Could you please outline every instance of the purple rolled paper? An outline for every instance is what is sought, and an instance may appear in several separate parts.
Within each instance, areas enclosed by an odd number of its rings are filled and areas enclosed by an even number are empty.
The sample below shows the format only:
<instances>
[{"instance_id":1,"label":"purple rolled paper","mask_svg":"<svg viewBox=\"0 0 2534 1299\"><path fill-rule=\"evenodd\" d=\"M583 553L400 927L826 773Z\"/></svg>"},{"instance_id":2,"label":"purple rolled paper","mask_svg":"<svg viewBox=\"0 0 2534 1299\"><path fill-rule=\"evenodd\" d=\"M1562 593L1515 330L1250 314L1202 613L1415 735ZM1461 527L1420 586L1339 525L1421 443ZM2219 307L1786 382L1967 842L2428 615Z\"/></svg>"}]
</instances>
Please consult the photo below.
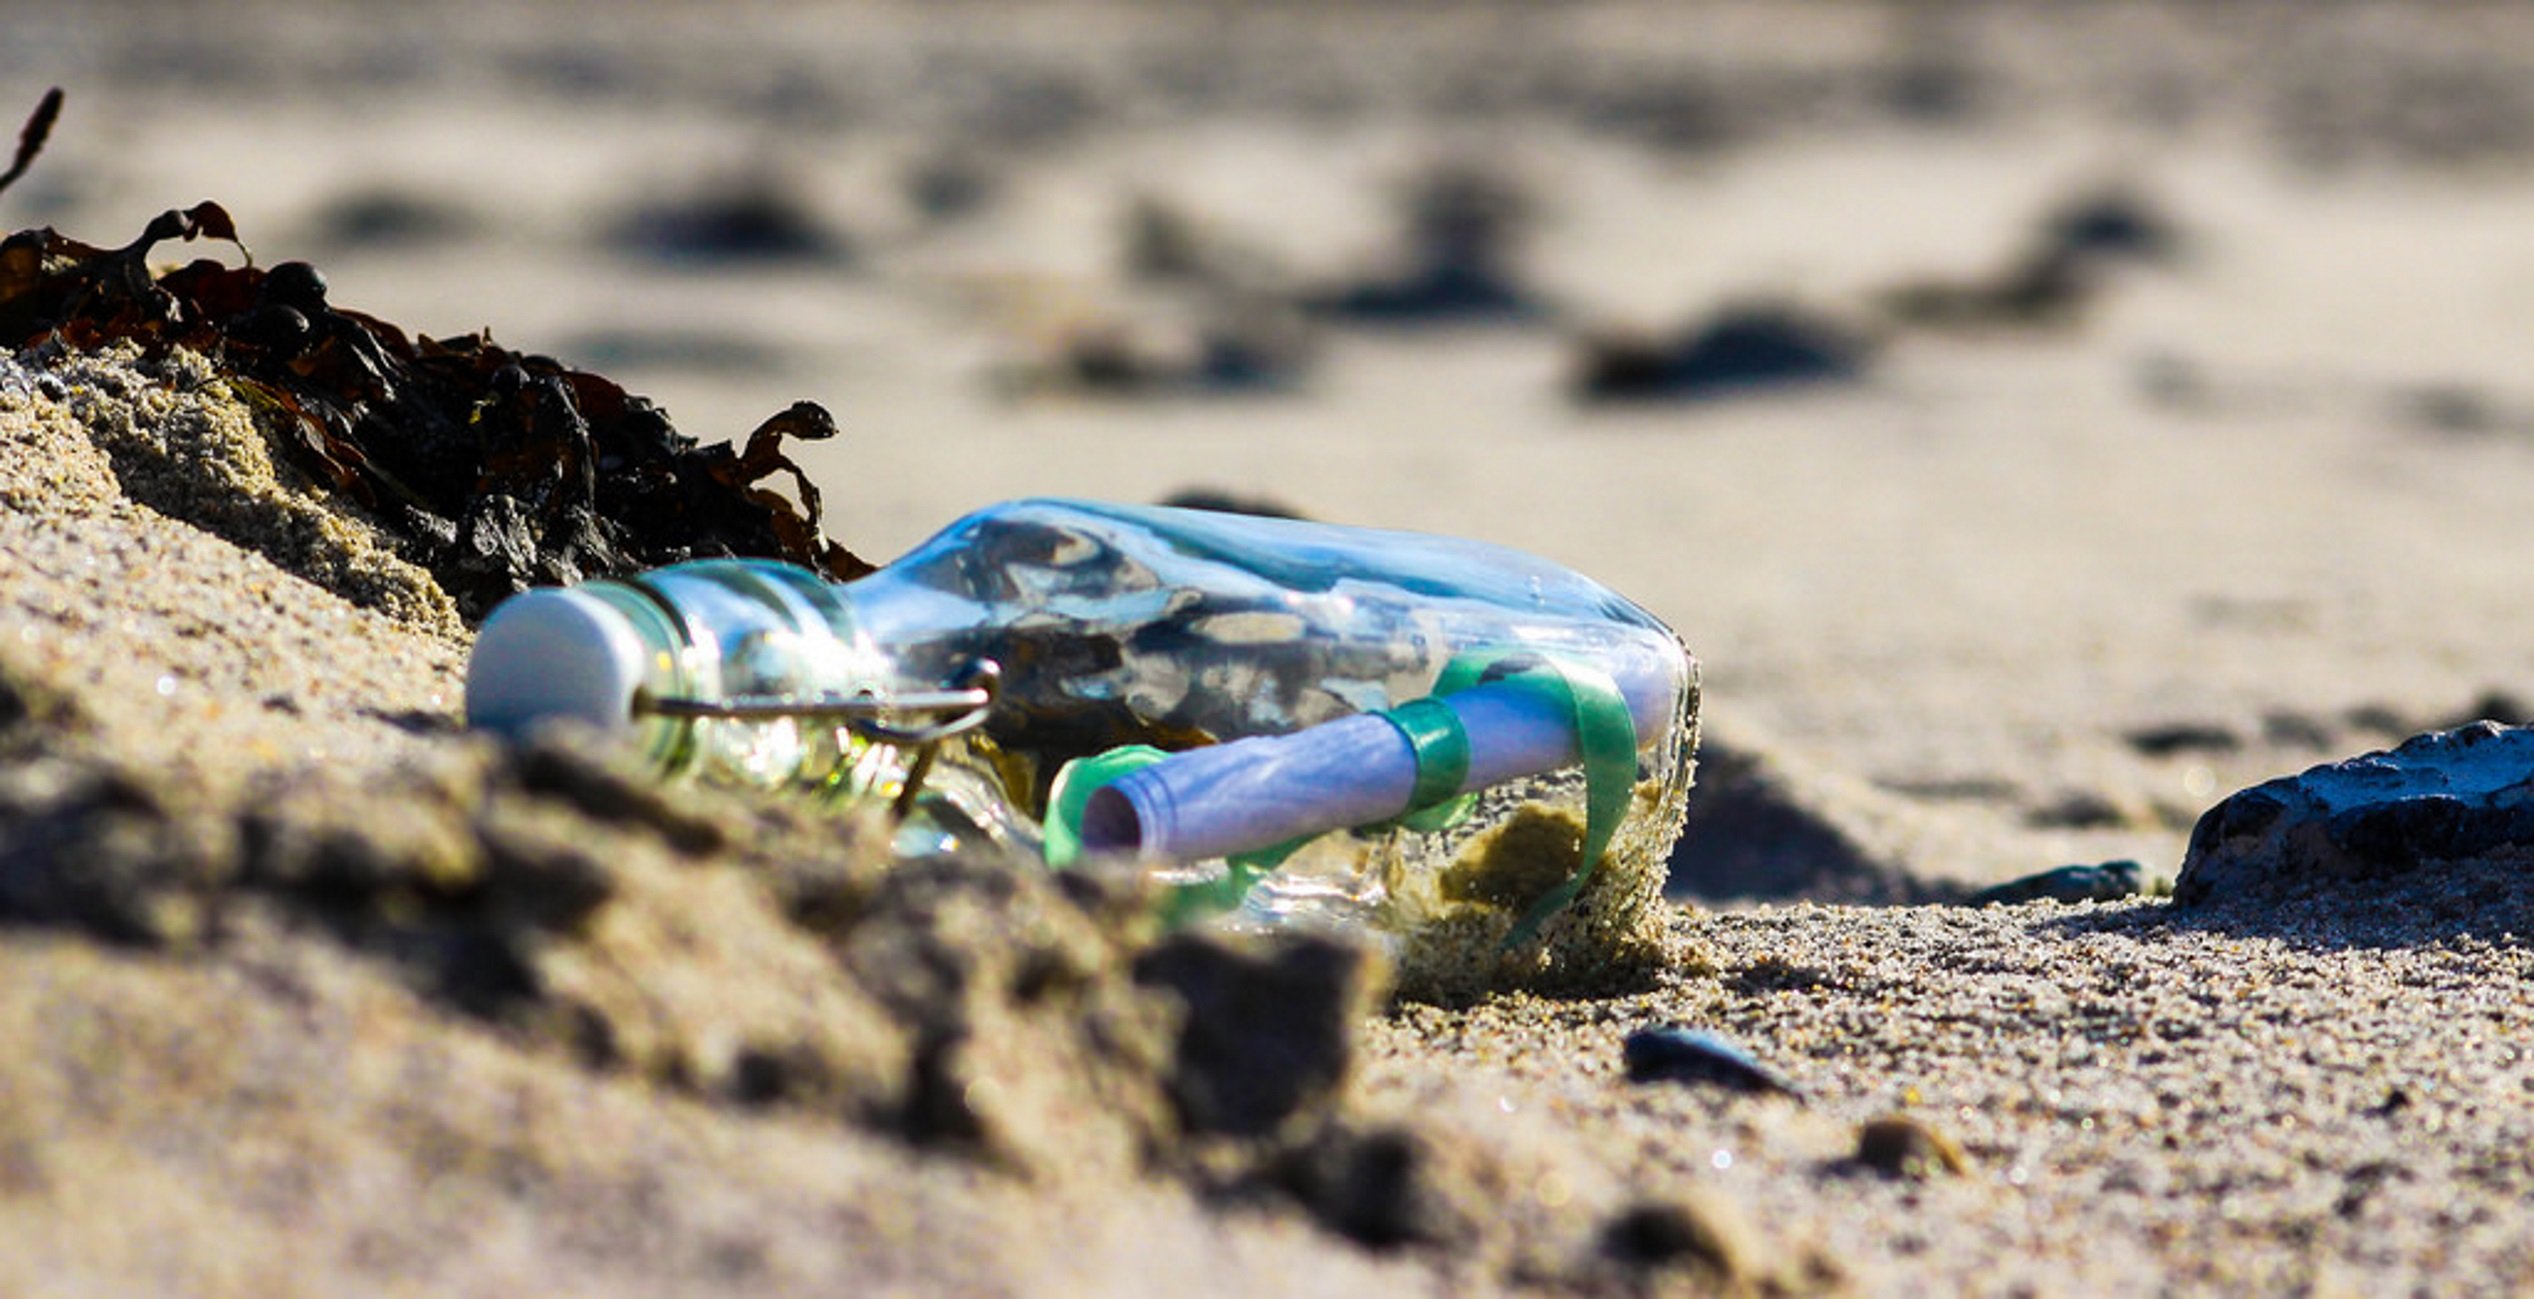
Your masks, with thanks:
<instances>
[{"instance_id":1,"label":"purple rolled paper","mask_svg":"<svg viewBox=\"0 0 2534 1299\"><path fill-rule=\"evenodd\" d=\"M1197 861L1255 851L1308 835L1384 821L1408 811L1416 780L1415 751L1399 728L1377 714L1358 714L1279 736L1256 737L1190 750L1125 775L1091 794L1080 832L1085 851L1129 854L1148 860ZM1572 715L1539 691L1500 681L1451 694L1442 700L1458 717L1469 740L1470 766L1460 793L1555 770L1580 760ZM1615 677L1643 743L1669 727L1679 694L1671 669L1650 659Z\"/></svg>"}]
</instances>

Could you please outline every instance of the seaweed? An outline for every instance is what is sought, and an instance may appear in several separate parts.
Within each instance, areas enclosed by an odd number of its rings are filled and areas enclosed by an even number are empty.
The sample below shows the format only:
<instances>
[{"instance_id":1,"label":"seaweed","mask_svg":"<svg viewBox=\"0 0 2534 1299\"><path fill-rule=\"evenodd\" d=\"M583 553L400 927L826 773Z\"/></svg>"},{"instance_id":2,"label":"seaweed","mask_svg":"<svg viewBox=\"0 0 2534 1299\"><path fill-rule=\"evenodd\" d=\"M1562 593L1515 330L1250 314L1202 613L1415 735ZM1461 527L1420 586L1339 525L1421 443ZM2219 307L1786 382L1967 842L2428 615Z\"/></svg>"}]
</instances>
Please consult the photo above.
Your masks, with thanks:
<instances>
[{"instance_id":1,"label":"seaweed","mask_svg":"<svg viewBox=\"0 0 2534 1299\"><path fill-rule=\"evenodd\" d=\"M501 599L535 584L566 584L700 557L749 556L793 561L835 581L861 576L873 567L821 534L822 500L784 444L833 437L835 420L815 402L798 402L760 424L739 448L680 435L660 408L601 376L498 346L487 333L433 339L328 303L325 276L305 261L258 268L222 205L208 201L154 218L137 239L118 248L97 248L41 227L0 240L0 347L73 353L131 345L152 356L183 348L208 356L226 381L269 420L284 454L315 479L370 511L453 597L463 617L478 621ZM238 245L244 265L202 259L156 271L148 259L161 244L209 239ZM50 95L22 137L14 177L40 147L59 102ZM789 473L799 504L762 484Z\"/></svg>"},{"instance_id":2,"label":"seaweed","mask_svg":"<svg viewBox=\"0 0 2534 1299\"><path fill-rule=\"evenodd\" d=\"M24 174L43 148L58 117L65 96L58 86L48 91L22 128L19 141L10 168L0 175L0 191L4 191Z\"/></svg>"}]
</instances>

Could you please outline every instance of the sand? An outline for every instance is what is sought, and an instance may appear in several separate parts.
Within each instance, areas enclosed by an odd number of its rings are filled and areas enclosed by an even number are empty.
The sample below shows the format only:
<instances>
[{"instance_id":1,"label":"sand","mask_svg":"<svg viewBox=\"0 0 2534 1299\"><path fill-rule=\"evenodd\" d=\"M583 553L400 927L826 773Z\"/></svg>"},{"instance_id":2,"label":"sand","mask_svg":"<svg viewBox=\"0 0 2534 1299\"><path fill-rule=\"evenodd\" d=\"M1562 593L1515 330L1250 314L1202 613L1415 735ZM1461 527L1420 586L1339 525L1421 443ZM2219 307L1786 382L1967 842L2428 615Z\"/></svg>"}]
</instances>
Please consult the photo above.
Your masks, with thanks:
<instances>
[{"instance_id":1,"label":"sand","mask_svg":"<svg viewBox=\"0 0 2534 1299\"><path fill-rule=\"evenodd\" d=\"M218 22L1 10L0 104L73 93L51 153L1 196L0 223L126 239L159 208L217 197L262 257L322 265L336 302L454 334L484 326L661 398L689 433L734 437L797 396L824 402L847 434L814 450L831 536L884 558L977 503L1033 492L1150 500L1195 484L1282 500L1320 518L1480 535L1564 560L1630 593L1682 631L1705 668L1703 800L1718 826L1703 852L1758 852L1772 898L1680 902L1652 985L1356 1012L1370 985L1338 970L1282 1043L1341 1023L1342 1079L1283 1102L1268 1131L1206 1134L1176 1049L1186 988L1136 974L1151 941L1111 902L962 878L902 885L849 925L802 907L803 871L855 895L890 877L852 829L697 793L644 804L641 778L581 754L509 756L458 732L466 628L361 522L253 447L181 367L0 375L0 1266L11 1292L2495 1292L2523 1289L2529 890L2513 857L2284 901L1850 905L1907 903L2065 863L2131 858L2170 878L2197 815L2231 790L2418 731L2521 708L2534 672L2522 577L2534 414L2520 366L2534 40L2517 11L2130 7L2048 15L1826 6L1789 25L1768 8L1244 12L1228 38L1190 17L1097 7L666 10L601 40L567 19L241 5ZM1542 205L1518 265L1552 314L1531 326L1322 332L1291 394L1011 392L1066 320L1173 319L1174 293L1124 283L1114 243L1127 198L1154 191L1297 282L1338 279L1380 261L1389 194L1420 159L1484 155ZM1585 329L1654 328L1766 295L1859 324L1878 343L1861 380L1800 390L1586 409L1563 389ZM2067 196L2117 180L2180 232L2170 259L2116 264L2081 311L1930 331L1878 321L1878 294L1911 281L1976 279L2007 263ZM700 191L759 165L851 250L761 265L665 265L626 252L611 223L644 198ZM898 950L957 952L958 970L1006 971L1025 914L1067 936L1072 988L1056 1007L891 984ZM1730 1035L1807 1100L1624 1077L1630 1030L1672 1021ZM956 155L994 182L975 214L926 216L898 186L909 163ZM425 195L452 232L355 239L332 205L362 194ZM1864 1126L1892 1113L1961 1156L1887 1174L1855 1159ZM949 1121L927 1075L999 1081ZM1001 899L942 922L922 890Z\"/></svg>"}]
</instances>

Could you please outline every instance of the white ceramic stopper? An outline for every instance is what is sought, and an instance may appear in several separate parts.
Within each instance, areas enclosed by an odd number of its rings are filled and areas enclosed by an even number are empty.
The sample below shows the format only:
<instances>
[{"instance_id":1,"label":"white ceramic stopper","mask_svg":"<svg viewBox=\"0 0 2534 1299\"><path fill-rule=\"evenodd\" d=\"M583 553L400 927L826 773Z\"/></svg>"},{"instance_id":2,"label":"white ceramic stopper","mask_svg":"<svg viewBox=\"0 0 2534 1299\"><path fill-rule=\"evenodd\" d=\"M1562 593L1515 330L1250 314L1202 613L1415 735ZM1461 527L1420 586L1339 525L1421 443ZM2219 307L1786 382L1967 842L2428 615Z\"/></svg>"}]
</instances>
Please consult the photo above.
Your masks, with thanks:
<instances>
[{"instance_id":1,"label":"white ceramic stopper","mask_svg":"<svg viewBox=\"0 0 2534 1299\"><path fill-rule=\"evenodd\" d=\"M518 737L545 720L569 717L612 731L631 729L634 695L645 679L649 649L626 617L600 598L573 589L540 589L514 596L497 607L478 635L467 672L466 710L469 726Z\"/></svg>"}]
</instances>

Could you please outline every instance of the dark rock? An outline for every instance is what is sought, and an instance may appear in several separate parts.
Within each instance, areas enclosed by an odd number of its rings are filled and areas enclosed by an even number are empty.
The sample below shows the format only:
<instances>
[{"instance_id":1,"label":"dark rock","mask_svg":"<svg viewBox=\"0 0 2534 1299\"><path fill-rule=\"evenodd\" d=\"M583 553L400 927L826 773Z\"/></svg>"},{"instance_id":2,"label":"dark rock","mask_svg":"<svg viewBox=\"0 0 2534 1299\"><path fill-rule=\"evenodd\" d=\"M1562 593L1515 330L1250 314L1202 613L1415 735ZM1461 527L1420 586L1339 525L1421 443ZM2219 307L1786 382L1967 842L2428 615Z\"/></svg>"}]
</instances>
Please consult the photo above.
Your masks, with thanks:
<instances>
[{"instance_id":1,"label":"dark rock","mask_svg":"<svg viewBox=\"0 0 2534 1299\"><path fill-rule=\"evenodd\" d=\"M2236 896L2278 897L2302 893L2336 881L2384 880L2427 867L2534 845L2534 729L2484 723L2418 736L2393 749L2314 768L2238 792L2204 813L2194 831L2175 889L2176 902L2193 905Z\"/></svg>"},{"instance_id":2,"label":"dark rock","mask_svg":"<svg viewBox=\"0 0 2534 1299\"><path fill-rule=\"evenodd\" d=\"M2100 293L2101 275L2095 260L2077 251L2045 246L2025 254L1982 277L1965 280L1935 279L1904 284L1879 294L1879 303L1886 316L1901 324L1933 330L2029 330L2073 324Z\"/></svg>"},{"instance_id":3,"label":"dark rock","mask_svg":"<svg viewBox=\"0 0 2534 1299\"><path fill-rule=\"evenodd\" d=\"M1977 116L1991 96L1983 71L1962 59L1958 52L1943 54L1926 52L1898 63L1886 72L1879 98L1896 116L1904 120L1933 125L1960 125Z\"/></svg>"},{"instance_id":4,"label":"dark rock","mask_svg":"<svg viewBox=\"0 0 2534 1299\"><path fill-rule=\"evenodd\" d=\"M1527 293L1485 268L1448 263L1422 266L1394 278L1372 280L1348 286L1309 301L1308 305L1316 313L1360 323L1415 325L1528 319L1543 310Z\"/></svg>"},{"instance_id":5,"label":"dark rock","mask_svg":"<svg viewBox=\"0 0 2534 1299\"><path fill-rule=\"evenodd\" d=\"M2518 725L2534 721L2534 706L2517 694L2504 688L2490 688L2457 712L2425 728L2429 730L2449 730L2488 720L2503 725Z\"/></svg>"},{"instance_id":6,"label":"dark rock","mask_svg":"<svg viewBox=\"0 0 2534 1299\"><path fill-rule=\"evenodd\" d=\"M2433 432L2451 434L2482 434L2496 431L2509 421L2506 413L2490 393L2473 385L2456 382L2415 384L2393 392L2388 399L2396 415L2407 423Z\"/></svg>"},{"instance_id":7,"label":"dark rock","mask_svg":"<svg viewBox=\"0 0 2534 1299\"><path fill-rule=\"evenodd\" d=\"M2068 792L2027 812L2024 818L2028 824L2048 828L2089 829L2118 828L2132 824L2138 815L2130 808L2098 791L2077 790Z\"/></svg>"},{"instance_id":8,"label":"dark rock","mask_svg":"<svg viewBox=\"0 0 2534 1299\"><path fill-rule=\"evenodd\" d=\"M2042 900L2066 903L2109 902L2139 895L2143 889L2142 866L2138 861L2123 859L2093 865L2073 864L2047 870L1980 890L1964 898L1964 905L1979 906L1993 903L2011 905Z\"/></svg>"},{"instance_id":9,"label":"dark rock","mask_svg":"<svg viewBox=\"0 0 2534 1299\"><path fill-rule=\"evenodd\" d=\"M1624 81L1598 88L1581 106L1586 122L1596 130L1669 152L1694 153L1719 149L1747 137L1755 127L1755 110L1739 103L1727 89L1689 67L1675 67L1661 77Z\"/></svg>"},{"instance_id":10,"label":"dark rock","mask_svg":"<svg viewBox=\"0 0 2534 1299\"><path fill-rule=\"evenodd\" d=\"M902 177L902 190L909 206L928 220L940 222L956 221L974 216L991 206L1002 189L1002 176L982 158L970 152L951 150L929 153L908 167Z\"/></svg>"},{"instance_id":11,"label":"dark rock","mask_svg":"<svg viewBox=\"0 0 2534 1299\"><path fill-rule=\"evenodd\" d=\"M2044 221L2043 239L2046 246L2070 251L2157 261L2174 255L2182 240L2176 223L2141 192L2125 186L2108 186L2072 197Z\"/></svg>"},{"instance_id":12,"label":"dark rock","mask_svg":"<svg viewBox=\"0 0 2534 1299\"><path fill-rule=\"evenodd\" d=\"M1802 1090L1740 1047L1719 1036L1674 1026L1657 1026L1630 1033L1623 1046L1628 1078L1634 1082L1673 1081L1715 1086L1748 1094L1772 1094L1802 1099Z\"/></svg>"},{"instance_id":13,"label":"dark rock","mask_svg":"<svg viewBox=\"0 0 2534 1299\"><path fill-rule=\"evenodd\" d=\"M730 264L843 264L850 256L848 241L828 226L786 182L772 175L754 175L672 200L646 202L635 207L617 222L612 239L627 251L669 264L702 267Z\"/></svg>"},{"instance_id":14,"label":"dark rock","mask_svg":"<svg viewBox=\"0 0 2534 1299\"><path fill-rule=\"evenodd\" d=\"M2401 711L2388 704L2374 703L2355 706L2347 711L2344 718L2351 727L2388 736L2400 736L2419 729L2441 729L2414 727Z\"/></svg>"},{"instance_id":15,"label":"dark rock","mask_svg":"<svg viewBox=\"0 0 2534 1299\"><path fill-rule=\"evenodd\" d=\"M1134 278L1155 281L1209 281L1223 272L1223 254L1214 235L1186 210L1152 195L1139 195L1130 204L1125 218L1122 240L1125 271Z\"/></svg>"},{"instance_id":16,"label":"dark rock","mask_svg":"<svg viewBox=\"0 0 2534 1299\"><path fill-rule=\"evenodd\" d=\"M1784 303L1762 302L1729 307L1673 336L1608 335L1584 341L1571 384L1576 399L1591 402L1668 399L1693 400L1792 385L1854 382L1863 376L1872 348L1858 332Z\"/></svg>"},{"instance_id":17,"label":"dark rock","mask_svg":"<svg viewBox=\"0 0 2534 1299\"><path fill-rule=\"evenodd\" d=\"M2324 749L2333 745L2335 733L2330 724L2324 720L2293 712L2281 711L2267 714L2262 718L2262 738L2266 743L2286 747Z\"/></svg>"},{"instance_id":18,"label":"dark rock","mask_svg":"<svg viewBox=\"0 0 2534 1299\"><path fill-rule=\"evenodd\" d=\"M2201 722L2177 722L2138 728L2127 732L2124 738L2134 750L2147 757L2166 757L2195 752L2232 752L2242 747L2242 737L2233 729L2222 724Z\"/></svg>"},{"instance_id":19,"label":"dark rock","mask_svg":"<svg viewBox=\"0 0 2534 1299\"><path fill-rule=\"evenodd\" d=\"M380 188L347 192L326 202L313 217L315 239L326 246L347 250L379 249L407 252L451 244L475 235L483 225L479 217L455 201L404 189Z\"/></svg>"},{"instance_id":20,"label":"dark rock","mask_svg":"<svg viewBox=\"0 0 2534 1299\"><path fill-rule=\"evenodd\" d=\"M1883 310L1898 323L1934 329L2019 330L2074 324L2098 298L2114 263L2167 261L2179 248L2181 238L2174 223L2138 192L2125 186L2109 186L2073 196L2044 218L2030 242L1991 273L1964 281L1934 279L1902 285L1879 295Z\"/></svg>"},{"instance_id":21,"label":"dark rock","mask_svg":"<svg viewBox=\"0 0 2534 1299\"><path fill-rule=\"evenodd\" d=\"M1298 387L1317 354L1310 338L1280 319L1235 313L1210 322L1198 330L1198 355L1186 385L1199 393L1284 392Z\"/></svg>"},{"instance_id":22,"label":"dark rock","mask_svg":"<svg viewBox=\"0 0 2534 1299\"><path fill-rule=\"evenodd\" d=\"M1077 322L1038 348L1039 354L994 375L1008 392L1056 391L1119 398L1223 397L1275 395L1300 389L1317 360L1318 344L1296 315L1254 297L1223 295L1200 304L1191 319L1164 314L1096 316Z\"/></svg>"},{"instance_id":23,"label":"dark rock","mask_svg":"<svg viewBox=\"0 0 2534 1299\"><path fill-rule=\"evenodd\" d=\"M1532 218L1532 203L1515 183L1486 166L1447 162L1413 179L1404 201L1405 265L1392 274L1372 277L1306 298L1306 306L1317 313L1365 324L1427 325L1524 321L1542 315L1546 308L1522 282L1516 266L1518 245Z\"/></svg>"}]
</instances>

